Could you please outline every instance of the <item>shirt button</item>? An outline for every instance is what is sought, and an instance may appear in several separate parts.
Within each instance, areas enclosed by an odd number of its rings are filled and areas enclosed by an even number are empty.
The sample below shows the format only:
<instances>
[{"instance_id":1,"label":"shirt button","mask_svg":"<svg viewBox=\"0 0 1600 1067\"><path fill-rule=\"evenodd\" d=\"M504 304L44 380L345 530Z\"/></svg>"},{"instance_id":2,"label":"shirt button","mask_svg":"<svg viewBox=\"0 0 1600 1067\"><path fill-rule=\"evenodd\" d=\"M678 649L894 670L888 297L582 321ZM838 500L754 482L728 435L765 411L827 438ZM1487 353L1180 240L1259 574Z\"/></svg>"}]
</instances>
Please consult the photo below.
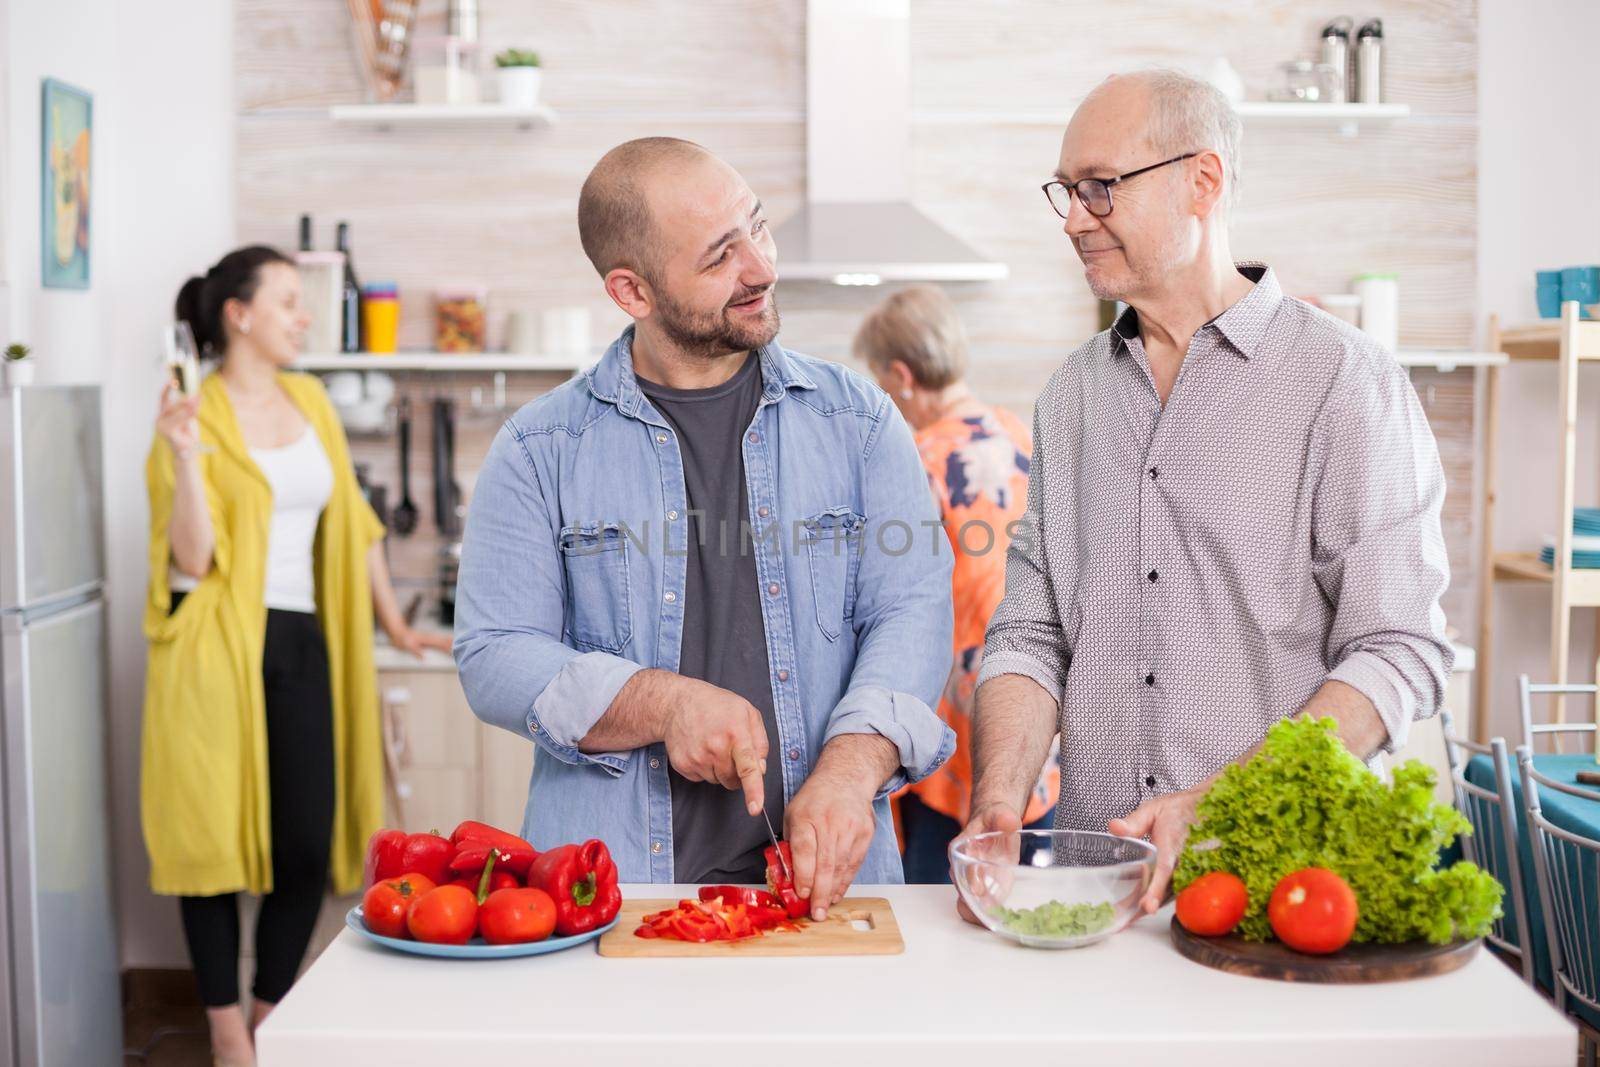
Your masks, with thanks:
<instances>
[{"instance_id":1,"label":"shirt button","mask_svg":"<svg viewBox=\"0 0 1600 1067\"><path fill-rule=\"evenodd\" d=\"M1156 784L1156 778L1152 775L1145 778L1145 783L1147 787L1154 788Z\"/></svg>"},{"instance_id":2,"label":"shirt button","mask_svg":"<svg viewBox=\"0 0 1600 1067\"><path fill-rule=\"evenodd\" d=\"M1155 677L1153 673L1146 675L1144 681L1147 686L1153 686L1155 682Z\"/></svg>"},{"instance_id":3,"label":"shirt button","mask_svg":"<svg viewBox=\"0 0 1600 1067\"><path fill-rule=\"evenodd\" d=\"M789 761L797 761L800 757L800 751L796 748L791 748L787 754Z\"/></svg>"},{"instance_id":4,"label":"shirt button","mask_svg":"<svg viewBox=\"0 0 1600 1067\"><path fill-rule=\"evenodd\" d=\"M665 444L668 439L666 434L662 433L663 434L657 434L655 439L658 444Z\"/></svg>"},{"instance_id":5,"label":"shirt button","mask_svg":"<svg viewBox=\"0 0 1600 1067\"><path fill-rule=\"evenodd\" d=\"M668 590L664 595L664 600L668 603L674 603L676 599L676 595L674 591Z\"/></svg>"},{"instance_id":6,"label":"shirt button","mask_svg":"<svg viewBox=\"0 0 1600 1067\"><path fill-rule=\"evenodd\" d=\"M758 443L760 439L759 434L755 432L750 432L747 439L751 443Z\"/></svg>"},{"instance_id":7,"label":"shirt button","mask_svg":"<svg viewBox=\"0 0 1600 1067\"><path fill-rule=\"evenodd\" d=\"M1153 569L1148 573L1148 580L1153 583L1158 580L1158 572Z\"/></svg>"},{"instance_id":8,"label":"shirt button","mask_svg":"<svg viewBox=\"0 0 1600 1067\"><path fill-rule=\"evenodd\" d=\"M787 669L780 669L777 676L780 682L786 682L789 678L789 673Z\"/></svg>"},{"instance_id":9,"label":"shirt button","mask_svg":"<svg viewBox=\"0 0 1600 1067\"><path fill-rule=\"evenodd\" d=\"M780 591L780 586L776 583L772 583L766 588L770 595L777 595Z\"/></svg>"},{"instance_id":10,"label":"shirt button","mask_svg":"<svg viewBox=\"0 0 1600 1067\"><path fill-rule=\"evenodd\" d=\"M670 522L678 518L678 513L676 509L672 509L667 512L666 517Z\"/></svg>"},{"instance_id":11,"label":"shirt button","mask_svg":"<svg viewBox=\"0 0 1600 1067\"><path fill-rule=\"evenodd\" d=\"M760 506L757 512L760 517L766 517L770 514L768 506Z\"/></svg>"},{"instance_id":12,"label":"shirt button","mask_svg":"<svg viewBox=\"0 0 1600 1067\"><path fill-rule=\"evenodd\" d=\"M660 765L659 758L652 757L649 762L650 769L659 769Z\"/></svg>"},{"instance_id":13,"label":"shirt button","mask_svg":"<svg viewBox=\"0 0 1600 1067\"><path fill-rule=\"evenodd\" d=\"M1159 472L1158 468L1152 467L1149 471L1152 480L1156 480L1158 478Z\"/></svg>"},{"instance_id":14,"label":"shirt button","mask_svg":"<svg viewBox=\"0 0 1600 1067\"><path fill-rule=\"evenodd\" d=\"M662 851L662 843L659 841L654 841L651 845L651 852L654 854L660 854Z\"/></svg>"}]
</instances>

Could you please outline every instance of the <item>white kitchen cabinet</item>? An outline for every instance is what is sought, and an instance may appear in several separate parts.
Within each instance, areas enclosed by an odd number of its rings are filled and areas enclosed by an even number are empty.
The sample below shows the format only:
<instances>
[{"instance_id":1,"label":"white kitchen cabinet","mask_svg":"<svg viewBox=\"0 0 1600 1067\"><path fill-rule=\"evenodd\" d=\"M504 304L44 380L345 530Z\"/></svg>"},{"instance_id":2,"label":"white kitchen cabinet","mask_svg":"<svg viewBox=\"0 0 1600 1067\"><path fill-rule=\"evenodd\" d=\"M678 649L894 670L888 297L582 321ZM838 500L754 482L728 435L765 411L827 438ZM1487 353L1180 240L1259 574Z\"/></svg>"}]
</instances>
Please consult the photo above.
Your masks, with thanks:
<instances>
[{"instance_id":1,"label":"white kitchen cabinet","mask_svg":"<svg viewBox=\"0 0 1600 1067\"><path fill-rule=\"evenodd\" d=\"M386 807L389 823L414 832L436 828L447 834L462 819L473 818L516 832L520 828L534 746L502 730L483 724L471 711L454 670L426 663L413 668L379 670L389 787Z\"/></svg>"}]
</instances>

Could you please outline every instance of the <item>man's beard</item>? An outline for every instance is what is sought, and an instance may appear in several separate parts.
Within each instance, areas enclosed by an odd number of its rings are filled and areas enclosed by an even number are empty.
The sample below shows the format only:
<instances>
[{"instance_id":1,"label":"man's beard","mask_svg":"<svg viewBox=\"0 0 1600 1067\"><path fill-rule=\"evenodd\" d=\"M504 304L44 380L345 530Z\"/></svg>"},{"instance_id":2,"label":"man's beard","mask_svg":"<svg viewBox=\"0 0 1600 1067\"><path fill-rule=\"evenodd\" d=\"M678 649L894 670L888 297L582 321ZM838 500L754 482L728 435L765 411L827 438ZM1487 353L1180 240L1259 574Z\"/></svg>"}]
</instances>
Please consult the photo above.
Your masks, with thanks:
<instances>
[{"instance_id":1,"label":"man's beard","mask_svg":"<svg viewBox=\"0 0 1600 1067\"><path fill-rule=\"evenodd\" d=\"M730 320L728 304L714 312L699 312L680 304L658 289L657 320L664 334L683 352L690 355L712 357L764 347L777 335L780 323L774 289L769 287L766 291L768 304L759 318L743 323ZM746 292L732 302L752 299L757 293Z\"/></svg>"}]
</instances>

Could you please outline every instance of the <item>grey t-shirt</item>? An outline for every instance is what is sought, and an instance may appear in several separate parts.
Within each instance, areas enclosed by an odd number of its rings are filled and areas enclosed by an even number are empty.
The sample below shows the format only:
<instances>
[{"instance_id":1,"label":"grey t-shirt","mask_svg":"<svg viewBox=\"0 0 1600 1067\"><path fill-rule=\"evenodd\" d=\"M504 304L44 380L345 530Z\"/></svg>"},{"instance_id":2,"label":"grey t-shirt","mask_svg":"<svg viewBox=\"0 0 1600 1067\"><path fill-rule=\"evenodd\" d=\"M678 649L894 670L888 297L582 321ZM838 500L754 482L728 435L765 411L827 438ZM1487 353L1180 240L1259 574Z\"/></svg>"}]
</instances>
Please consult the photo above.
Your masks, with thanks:
<instances>
[{"instance_id":1,"label":"grey t-shirt","mask_svg":"<svg viewBox=\"0 0 1600 1067\"><path fill-rule=\"evenodd\" d=\"M781 827L784 802L779 746L755 559L741 524L750 521L741 441L757 410L763 386L758 357L753 353L727 383L708 389L682 391L639 379L640 388L677 432L689 506L683 634L678 673L711 683L745 698L761 712L767 731L769 753L764 802L775 826ZM681 883L762 882L765 869L762 848L770 843L764 820L747 812L741 790L731 791L714 782L693 782L670 770L675 878Z\"/></svg>"}]
</instances>

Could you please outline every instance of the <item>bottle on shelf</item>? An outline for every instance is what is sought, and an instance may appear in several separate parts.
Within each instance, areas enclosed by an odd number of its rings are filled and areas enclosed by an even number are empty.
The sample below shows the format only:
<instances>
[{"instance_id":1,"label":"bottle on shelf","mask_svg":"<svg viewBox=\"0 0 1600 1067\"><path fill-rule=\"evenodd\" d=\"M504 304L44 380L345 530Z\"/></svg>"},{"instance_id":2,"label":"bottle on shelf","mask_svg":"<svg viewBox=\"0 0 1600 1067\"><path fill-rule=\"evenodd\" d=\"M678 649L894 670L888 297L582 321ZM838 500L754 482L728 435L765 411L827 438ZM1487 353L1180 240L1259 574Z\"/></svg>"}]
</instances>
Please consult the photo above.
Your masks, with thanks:
<instances>
[{"instance_id":1,"label":"bottle on shelf","mask_svg":"<svg viewBox=\"0 0 1600 1067\"><path fill-rule=\"evenodd\" d=\"M312 217L308 214L302 214L299 219L299 241L298 250L302 252L309 252L313 250L312 235Z\"/></svg>"},{"instance_id":2,"label":"bottle on shelf","mask_svg":"<svg viewBox=\"0 0 1600 1067\"><path fill-rule=\"evenodd\" d=\"M353 267L349 237L349 223L340 220L336 229L336 248L344 257L344 268L341 298L341 351L351 353L364 351L362 320L362 294Z\"/></svg>"}]
</instances>

